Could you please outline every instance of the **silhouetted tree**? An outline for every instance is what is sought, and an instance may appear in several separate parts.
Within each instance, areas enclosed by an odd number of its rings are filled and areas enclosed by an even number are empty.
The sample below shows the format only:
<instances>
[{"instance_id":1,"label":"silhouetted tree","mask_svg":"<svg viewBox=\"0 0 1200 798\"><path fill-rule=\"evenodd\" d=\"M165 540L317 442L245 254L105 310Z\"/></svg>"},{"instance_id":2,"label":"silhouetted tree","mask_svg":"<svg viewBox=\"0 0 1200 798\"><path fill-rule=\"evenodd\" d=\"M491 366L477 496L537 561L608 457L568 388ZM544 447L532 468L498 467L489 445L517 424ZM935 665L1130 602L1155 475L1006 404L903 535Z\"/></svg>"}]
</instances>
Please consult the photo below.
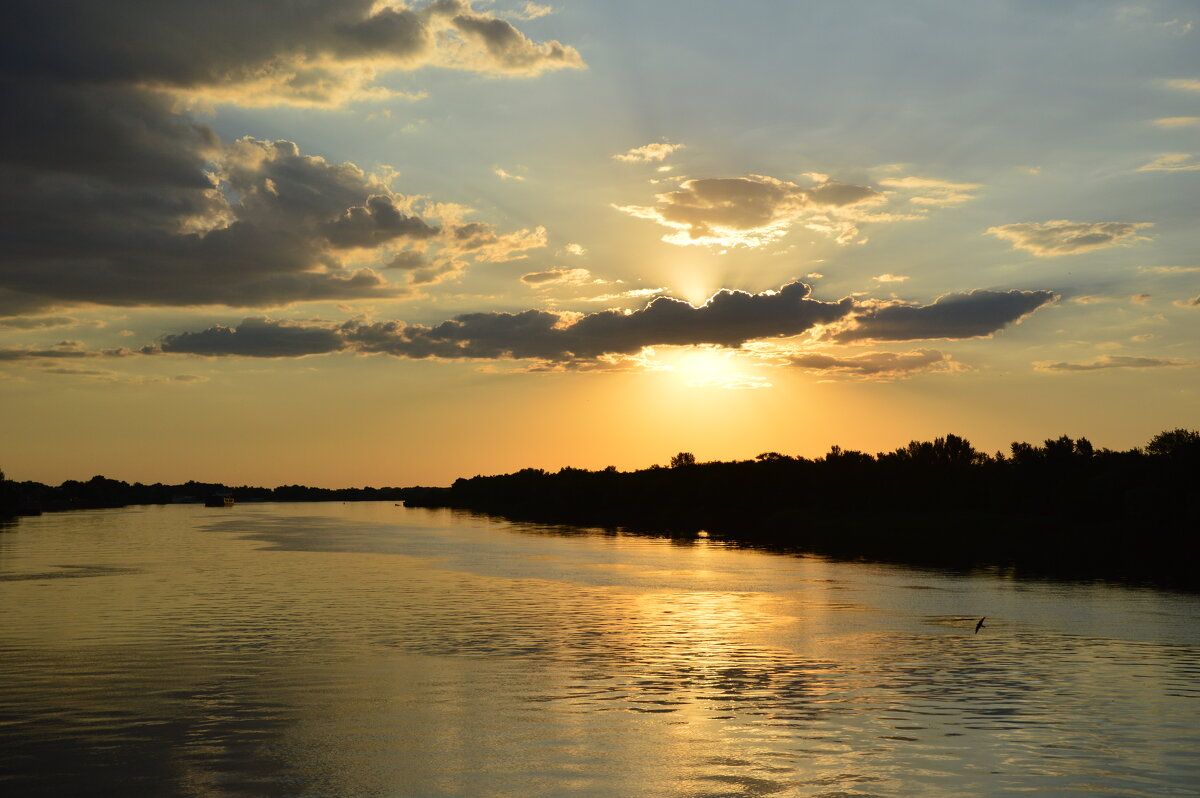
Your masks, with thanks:
<instances>
[{"instance_id":1,"label":"silhouetted tree","mask_svg":"<svg viewBox=\"0 0 1200 798\"><path fill-rule=\"evenodd\" d=\"M943 438L936 438L932 441L912 441L906 446L878 457L882 461L901 462L923 467L942 466L969 466L984 462L988 457L973 448L969 441L953 434L949 434Z\"/></svg>"},{"instance_id":2,"label":"silhouetted tree","mask_svg":"<svg viewBox=\"0 0 1200 798\"><path fill-rule=\"evenodd\" d=\"M687 452L680 452L671 458L670 463L670 468L678 468L696 465L696 459L693 453Z\"/></svg>"},{"instance_id":3,"label":"silhouetted tree","mask_svg":"<svg viewBox=\"0 0 1200 798\"><path fill-rule=\"evenodd\" d=\"M1180 428L1162 432L1154 436L1146 447L1146 452L1151 455L1195 460L1200 459L1200 432L1193 430Z\"/></svg>"}]
</instances>

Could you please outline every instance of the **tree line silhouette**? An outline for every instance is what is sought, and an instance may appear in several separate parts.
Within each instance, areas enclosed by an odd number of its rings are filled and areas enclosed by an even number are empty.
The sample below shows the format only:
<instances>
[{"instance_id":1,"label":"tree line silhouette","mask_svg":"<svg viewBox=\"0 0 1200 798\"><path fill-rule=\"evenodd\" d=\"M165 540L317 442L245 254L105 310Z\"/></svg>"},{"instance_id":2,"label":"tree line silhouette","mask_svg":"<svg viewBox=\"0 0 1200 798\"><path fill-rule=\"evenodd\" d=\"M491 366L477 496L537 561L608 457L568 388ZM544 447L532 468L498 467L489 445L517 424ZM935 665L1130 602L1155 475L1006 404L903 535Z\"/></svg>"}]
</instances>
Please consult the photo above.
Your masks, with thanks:
<instances>
[{"instance_id":1,"label":"tree line silhouette","mask_svg":"<svg viewBox=\"0 0 1200 798\"><path fill-rule=\"evenodd\" d=\"M554 473L530 468L513 473L456 480L450 488L413 489L405 498L409 506L452 507L541 523L592 526L687 536L702 530L729 541L842 556L957 566L989 564L1024 571L1088 576L1141 577L1181 584L1200 584L1195 574L1200 552L1200 431L1177 429L1159 433L1145 447L1124 451L1095 448L1086 438L1059 437L1040 444L1012 443L1009 454L979 452L964 438L951 434L876 454L834 448L815 460L767 451L746 462L698 462L690 452L680 452L664 465L629 472L564 468Z\"/></svg>"},{"instance_id":2,"label":"tree line silhouette","mask_svg":"<svg viewBox=\"0 0 1200 798\"><path fill-rule=\"evenodd\" d=\"M97 475L86 481L68 480L57 486L50 486L35 481L8 481L0 471L0 518L10 518L22 515L34 515L42 512L78 509L111 508L136 505L201 502L215 496L231 496L237 501L339 501L402 500L406 494L406 489L397 487L329 489L297 485L288 485L271 488L245 486L231 487L218 483L190 481L179 484L155 484L129 483Z\"/></svg>"}]
</instances>

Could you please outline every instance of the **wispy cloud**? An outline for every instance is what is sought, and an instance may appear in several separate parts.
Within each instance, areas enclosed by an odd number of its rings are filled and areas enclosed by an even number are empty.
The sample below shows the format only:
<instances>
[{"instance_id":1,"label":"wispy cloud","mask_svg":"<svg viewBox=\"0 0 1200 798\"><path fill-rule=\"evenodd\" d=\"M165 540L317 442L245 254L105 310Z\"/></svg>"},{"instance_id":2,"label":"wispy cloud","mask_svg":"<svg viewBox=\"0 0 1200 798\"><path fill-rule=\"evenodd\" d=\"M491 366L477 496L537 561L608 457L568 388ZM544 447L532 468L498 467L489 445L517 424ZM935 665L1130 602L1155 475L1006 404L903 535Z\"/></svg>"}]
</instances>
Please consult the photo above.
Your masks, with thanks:
<instances>
[{"instance_id":1,"label":"wispy cloud","mask_svg":"<svg viewBox=\"0 0 1200 798\"><path fill-rule=\"evenodd\" d=\"M1166 81L1166 85L1171 88L1180 90L1200 92L1200 79L1186 78L1181 79L1170 79Z\"/></svg>"},{"instance_id":2,"label":"wispy cloud","mask_svg":"<svg viewBox=\"0 0 1200 798\"><path fill-rule=\"evenodd\" d=\"M1104 355L1097 360L1089 363L1051 362L1041 361L1034 364L1038 370L1052 372L1073 372L1092 371L1112 369L1138 369L1187 367L1200 365L1200 362L1175 358L1160 358L1108 355Z\"/></svg>"},{"instance_id":3,"label":"wispy cloud","mask_svg":"<svg viewBox=\"0 0 1200 798\"><path fill-rule=\"evenodd\" d=\"M1195 155L1187 153L1166 153L1160 155L1153 161L1140 167L1137 171L1195 171L1200 170L1200 159Z\"/></svg>"},{"instance_id":4,"label":"wispy cloud","mask_svg":"<svg viewBox=\"0 0 1200 798\"><path fill-rule=\"evenodd\" d=\"M936 179L910 176L911 177L889 178L880 180L879 185L889 188L916 192L915 196L909 197L909 202L920 205L931 206L948 206L960 204L976 198L974 192L983 187L980 183L959 183Z\"/></svg>"},{"instance_id":5,"label":"wispy cloud","mask_svg":"<svg viewBox=\"0 0 1200 798\"><path fill-rule=\"evenodd\" d=\"M517 174L511 173L504 169L499 167L498 167L493 170L495 174L504 180L517 181L519 182L527 180L524 176Z\"/></svg>"},{"instance_id":6,"label":"wispy cloud","mask_svg":"<svg viewBox=\"0 0 1200 798\"><path fill-rule=\"evenodd\" d=\"M1176 117L1166 117L1153 120L1153 124L1160 127L1174 128L1181 127L1187 127L1200 125L1200 117L1194 116L1178 116Z\"/></svg>"},{"instance_id":7,"label":"wispy cloud","mask_svg":"<svg viewBox=\"0 0 1200 798\"><path fill-rule=\"evenodd\" d=\"M1182 267L1184 266L1138 266L1139 271L1156 274L1174 274L1193 273L1200 272L1200 266Z\"/></svg>"},{"instance_id":8,"label":"wispy cloud","mask_svg":"<svg viewBox=\"0 0 1200 798\"><path fill-rule=\"evenodd\" d=\"M1084 223L1065 220L1056 220L1042 223L1017 223L988 228L986 233L1011 243L1014 248L1026 250L1040 257L1053 257L1076 254L1150 240L1138 234L1139 230L1153 226L1153 223L1105 222Z\"/></svg>"},{"instance_id":9,"label":"wispy cloud","mask_svg":"<svg viewBox=\"0 0 1200 798\"><path fill-rule=\"evenodd\" d=\"M526 21L542 17L553 13L554 9L550 6L527 1L523 5L520 10L509 12L508 16L521 20Z\"/></svg>"},{"instance_id":10,"label":"wispy cloud","mask_svg":"<svg viewBox=\"0 0 1200 798\"><path fill-rule=\"evenodd\" d=\"M566 285L581 285L596 282L601 283L605 281L595 279L587 269L579 268L571 269L556 269L527 273L521 276L521 281L534 288L547 288Z\"/></svg>"},{"instance_id":11,"label":"wispy cloud","mask_svg":"<svg viewBox=\"0 0 1200 798\"><path fill-rule=\"evenodd\" d=\"M632 148L623 153L613 154L613 159L621 162L636 163L660 162L674 152L687 146L680 143L673 143L665 138L663 140Z\"/></svg>"},{"instance_id":12,"label":"wispy cloud","mask_svg":"<svg viewBox=\"0 0 1200 798\"><path fill-rule=\"evenodd\" d=\"M949 354L937 350L922 349L899 353L880 351L849 355L816 351L803 351L780 355L780 363L811 373L874 380L892 380L926 372L941 372L964 371L967 367L953 360Z\"/></svg>"}]
</instances>

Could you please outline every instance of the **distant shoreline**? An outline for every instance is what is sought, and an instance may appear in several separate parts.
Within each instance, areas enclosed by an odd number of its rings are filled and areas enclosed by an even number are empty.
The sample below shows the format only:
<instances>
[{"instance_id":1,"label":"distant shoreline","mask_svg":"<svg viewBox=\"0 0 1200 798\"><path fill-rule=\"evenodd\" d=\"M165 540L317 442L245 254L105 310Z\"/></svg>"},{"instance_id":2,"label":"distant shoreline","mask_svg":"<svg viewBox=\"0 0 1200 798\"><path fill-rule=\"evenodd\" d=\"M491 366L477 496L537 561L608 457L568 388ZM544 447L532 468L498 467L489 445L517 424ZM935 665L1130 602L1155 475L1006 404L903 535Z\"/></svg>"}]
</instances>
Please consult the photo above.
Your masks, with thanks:
<instances>
[{"instance_id":1,"label":"distant shoreline","mask_svg":"<svg viewBox=\"0 0 1200 798\"><path fill-rule=\"evenodd\" d=\"M219 483L190 482L178 484L133 484L97 476L85 482L69 480L55 487L32 481L19 482L0 479L0 520L36 515L46 512L175 504L203 504L211 498L229 496L236 502L402 501L418 488L382 487L331 489L291 485L268 488L246 486L229 486Z\"/></svg>"}]
</instances>

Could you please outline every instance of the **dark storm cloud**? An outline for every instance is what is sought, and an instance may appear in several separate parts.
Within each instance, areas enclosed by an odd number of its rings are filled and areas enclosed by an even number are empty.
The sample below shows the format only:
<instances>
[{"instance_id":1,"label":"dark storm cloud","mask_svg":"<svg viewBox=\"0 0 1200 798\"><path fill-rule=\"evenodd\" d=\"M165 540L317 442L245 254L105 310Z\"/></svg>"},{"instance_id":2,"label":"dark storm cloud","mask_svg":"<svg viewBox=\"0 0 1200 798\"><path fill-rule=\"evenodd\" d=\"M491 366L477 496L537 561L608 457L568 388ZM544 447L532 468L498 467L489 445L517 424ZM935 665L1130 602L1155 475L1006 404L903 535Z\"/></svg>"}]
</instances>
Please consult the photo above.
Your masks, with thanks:
<instances>
[{"instance_id":1,"label":"dark storm cloud","mask_svg":"<svg viewBox=\"0 0 1200 798\"><path fill-rule=\"evenodd\" d=\"M544 244L544 233L499 233L487 225L460 237L462 224L444 230L420 218L407 199L356 167L304 155L291 142L244 139L224 146L211 128L180 110L195 102L332 105L384 91L371 83L379 70L430 65L500 74L524 74L583 65L575 51L556 42L533 43L513 27L458 1L409 8L379 8L373 0L211 0L204 2L117 0L113 2L14 0L6 4L0 34L0 102L6 117L0 133L0 316L28 314L70 304L271 306L301 301L395 296L407 292L368 269L344 269L342 249L389 247L389 256L436 240L446 253L431 274L411 271L409 279L434 279L462 268L462 256L495 261L514 251Z\"/></svg>"},{"instance_id":2,"label":"dark storm cloud","mask_svg":"<svg viewBox=\"0 0 1200 798\"><path fill-rule=\"evenodd\" d=\"M723 289L699 307L677 299L659 296L640 310L629 312L609 310L581 316L533 310L516 313L468 313L434 326L408 325L398 321L374 322L351 321L338 326L301 324L249 318L236 328L215 327L199 332L168 336L161 342L161 352L276 357L318 354L346 350L362 353L383 353L404 358L489 359L505 358L568 361L635 352L646 346L708 344L736 347L750 340L797 335L815 326L844 319L854 306L850 298L832 304L809 298L810 287L801 283L790 283L777 292L754 294Z\"/></svg>"},{"instance_id":3,"label":"dark storm cloud","mask_svg":"<svg viewBox=\"0 0 1200 798\"><path fill-rule=\"evenodd\" d=\"M988 336L1019 320L1056 299L1056 294L1047 290L1018 290L1002 291L976 290L972 292L945 294L928 305L917 305L900 302L878 302L864 303L863 308L856 316L854 325L834 334L834 339L840 342L863 340L896 341L943 339L961 339Z\"/></svg>"}]
</instances>

